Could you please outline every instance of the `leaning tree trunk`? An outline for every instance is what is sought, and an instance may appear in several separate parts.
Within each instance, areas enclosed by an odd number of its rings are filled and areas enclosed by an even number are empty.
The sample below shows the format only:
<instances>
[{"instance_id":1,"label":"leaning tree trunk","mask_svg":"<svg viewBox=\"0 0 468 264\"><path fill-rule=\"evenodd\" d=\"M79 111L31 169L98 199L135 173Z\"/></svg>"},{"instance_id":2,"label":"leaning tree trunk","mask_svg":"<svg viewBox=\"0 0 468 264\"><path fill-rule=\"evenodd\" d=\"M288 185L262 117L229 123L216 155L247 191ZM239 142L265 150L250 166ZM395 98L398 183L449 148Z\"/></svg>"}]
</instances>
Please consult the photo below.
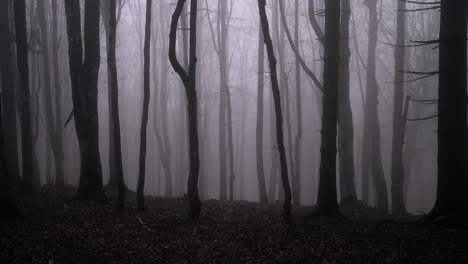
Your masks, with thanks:
<instances>
[{"instance_id":1,"label":"leaning tree trunk","mask_svg":"<svg viewBox=\"0 0 468 264\"><path fill-rule=\"evenodd\" d=\"M324 55L323 102L321 140L321 150L320 173L317 203L315 214L322 215L330 215L339 213L337 200L336 177L336 160L337 148L336 144L337 134L338 112L339 73L340 63L340 0L330 0L325 2L325 36Z\"/></svg>"},{"instance_id":2,"label":"leaning tree trunk","mask_svg":"<svg viewBox=\"0 0 468 264\"><path fill-rule=\"evenodd\" d=\"M169 58L172 66L181 79L185 88L187 100L187 104L189 135L189 153L190 167L187 188L190 206L189 217L194 221L198 220L201 209L201 202L198 193L198 179L200 166L199 151L198 126L198 110L197 101L196 78L196 69L197 59L196 55L197 33L197 0L191 0L190 23L190 54L188 72L181 65L177 58L176 50L177 30L178 22L185 4L187 0L178 0L175 11L172 16L169 38Z\"/></svg>"},{"instance_id":3,"label":"leaning tree trunk","mask_svg":"<svg viewBox=\"0 0 468 264\"><path fill-rule=\"evenodd\" d=\"M369 33L367 67L366 109L368 117L368 125L370 142L369 143L369 156L371 172L376 194L377 207L381 213L387 213L388 209L388 193L383 168L381 154L381 139L378 113L379 93L379 86L376 79L376 50L378 38L378 27L379 21L377 11L377 4L378 0L366 0L365 3L369 10Z\"/></svg>"},{"instance_id":4,"label":"leaning tree trunk","mask_svg":"<svg viewBox=\"0 0 468 264\"><path fill-rule=\"evenodd\" d=\"M118 83L116 59L116 32L117 28L116 11L116 0L109 0L109 28L107 52L107 61L109 80L110 80L109 84L110 104L111 114L112 136L113 142L111 142L113 146L115 162L115 171L118 190L118 197L117 210L120 212L124 211L126 186L125 186L122 161L122 159L120 125L118 95Z\"/></svg>"},{"instance_id":5,"label":"leaning tree trunk","mask_svg":"<svg viewBox=\"0 0 468 264\"><path fill-rule=\"evenodd\" d=\"M150 51L151 29L152 0L147 0L146 5L146 23L145 27L144 50L144 70L143 92L144 92L143 99L143 105L141 125L140 132L140 143L139 166L138 182L137 191L137 201L138 209L140 212L144 211L144 190L145 182L146 162L147 140L147 128L149 108L150 92L149 86L150 84Z\"/></svg>"},{"instance_id":6,"label":"leaning tree trunk","mask_svg":"<svg viewBox=\"0 0 468 264\"><path fill-rule=\"evenodd\" d=\"M97 87L100 58L99 23L99 0L85 0L85 7L84 29L85 39L84 43L85 49L85 59L83 63L83 53L81 29L81 18L79 1L71 0L65 0L65 6L67 25L67 32L69 48L69 60L72 91L72 97L74 109L75 127L79 144L81 165L80 178L80 182L77 195L77 199L84 199L99 200L105 198L102 182L102 171L99 153L99 137L97 99L98 92Z\"/></svg>"},{"instance_id":7,"label":"leaning tree trunk","mask_svg":"<svg viewBox=\"0 0 468 264\"><path fill-rule=\"evenodd\" d=\"M30 91L28 55L26 20L26 9L25 0L18 0L14 2L14 14L16 37L17 63L19 75L20 89L20 114L21 132L22 154L23 179L25 188L30 192L32 190L33 176L33 154L31 118ZM2 156L3 154L3 147L2 149Z\"/></svg>"},{"instance_id":8,"label":"leaning tree trunk","mask_svg":"<svg viewBox=\"0 0 468 264\"><path fill-rule=\"evenodd\" d=\"M394 52L395 62L394 92L393 119L392 157L391 171L392 181L391 192L392 190L392 213L397 214L401 214L406 212L404 201L403 189L404 181L403 147L404 145L404 131L405 121L403 118L403 106L404 84L405 55L405 51L406 17L405 12L397 12L397 21L396 44ZM406 10L406 2L402 1L398 1L398 5L397 10Z\"/></svg>"},{"instance_id":9,"label":"leaning tree trunk","mask_svg":"<svg viewBox=\"0 0 468 264\"><path fill-rule=\"evenodd\" d=\"M467 128L466 107L467 90L466 92L467 78L466 74L467 68L467 23L465 1L459 1L441 0L441 7L439 61L439 100L438 109L439 113L438 122L438 182L436 204L428 216L433 219L438 217L451 215L466 220L468 216L468 198L467 191L468 183L466 159L466 132Z\"/></svg>"},{"instance_id":10,"label":"leaning tree trunk","mask_svg":"<svg viewBox=\"0 0 468 264\"><path fill-rule=\"evenodd\" d=\"M260 26L259 32L258 53L258 72L257 89L258 87L257 96L257 108L256 131L256 163L259 194L259 198L260 202L264 203L268 202L265 179L264 171L263 148L263 117L264 109L263 105L264 97L263 99L264 89L264 55L265 51L264 45L263 34Z\"/></svg>"},{"instance_id":11,"label":"leaning tree trunk","mask_svg":"<svg viewBox=\"0 0 468 264\"><path fill-rule=\"evenodd\" d=\"M284 148L283 129L283 122L281 100L276 67L277 62L275 57L273 45L269 30L269 25L265 7L266 5L266 0L258 0L260 20L269 62L271 83L274 102L276 119L277 142L280 159L281 173L281 177L283 185L284 195L283 218L286 223L293 223L293 218L291 212L291 190L289 181L285 147Z\"/></svg>"}]
</instances>

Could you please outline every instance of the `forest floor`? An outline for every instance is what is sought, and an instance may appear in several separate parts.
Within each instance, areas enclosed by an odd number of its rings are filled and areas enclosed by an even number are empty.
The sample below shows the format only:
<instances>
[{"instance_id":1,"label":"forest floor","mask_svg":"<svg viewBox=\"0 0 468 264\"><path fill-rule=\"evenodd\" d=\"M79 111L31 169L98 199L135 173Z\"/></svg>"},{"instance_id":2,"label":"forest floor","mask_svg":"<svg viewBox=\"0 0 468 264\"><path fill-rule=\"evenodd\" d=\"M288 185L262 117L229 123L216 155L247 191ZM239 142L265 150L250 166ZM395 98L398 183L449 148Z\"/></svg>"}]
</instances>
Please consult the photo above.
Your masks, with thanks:
<instances>
[{"instance_id":1,"label":"forest floor","mask_svg":"<svg viewBox=\"0 0 468 264\"><path fill-rule=\"evenodd\" d=\"M352 211L348 209L345 217L322 218L310 216L311 207L294 208L295 226L291 227L283 224L280 217L281 205L209 200L204 202L199 223L194 224L186 220L187 204L183 198L168 198L146 197L146 213L138 213L135 208L135 194L129 194L127 198L127 209L123 215L115 212L115 198L96 203L74 201L71 193L60 194L45 188L40 194L27 198L21 198L18 202L25 219L12 222L0 222L0 263L192 263L438 263L468 263L468 236L466 231L446 223L404 223L393 220L384 222L373 216L372 210L364 207Z\"/></svg>"}]
</instances>

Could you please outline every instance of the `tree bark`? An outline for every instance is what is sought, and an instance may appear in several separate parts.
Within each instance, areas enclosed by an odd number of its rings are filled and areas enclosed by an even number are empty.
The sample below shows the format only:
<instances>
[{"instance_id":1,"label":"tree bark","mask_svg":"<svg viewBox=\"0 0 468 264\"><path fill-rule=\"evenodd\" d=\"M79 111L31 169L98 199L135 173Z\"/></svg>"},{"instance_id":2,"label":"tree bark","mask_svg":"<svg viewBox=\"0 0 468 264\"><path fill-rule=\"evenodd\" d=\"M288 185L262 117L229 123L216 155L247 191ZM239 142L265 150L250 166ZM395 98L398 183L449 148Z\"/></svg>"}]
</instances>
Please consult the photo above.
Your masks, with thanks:
<instances>
[{"instance_id":1,"label":"tree bark","mask_svg":"<svg viewBox=\"0 0 468 264\"><path fill-rule=\"evenodd\" d=\"M285 200L283 207L283 218L286 223L290 224L294 221L291 212L291 190L289 182L285 146L284 148L283 129L283 118L282 113L281 100L276 67L277 62L275 57L272 40L270 34L268 20L266 13L266 0L258 0L259 12L263 34L269 62L271 83L274 102L276 118L277 144L280 158L281 176Z\"/></svg>"},{"instance_id":2,"label":"tree bark","mask_svg":"<svg viewBox=\"0 0 468 264\"><path fill-rule=\"evenodd\" d=\"M187 0L178 0L175 10L172 16L169 38L169 58L172 66L181 79L185 88L187 100L187 106L189 134L189 151L190 167L187 188L190 206L189 216L192 221L197 221L199 217L201 209L201 202L198 193L198 179L200 166L199 151L198 126L198 110L197 101L196 78L196 69L197 59L196 55L197 33L197 0L191 0L190 23L190 51L188 73L181 65L177 58L176 51L177 27L183 8Z\"/></svg>"},{"instance_id":3,"label":"tree bark","mask_svg":"<svg viewBox=\"0 0 468 264\"><path fill-rule=\"evenodd\" d=\"M404 148L404 131L405 121L403 118L403 107L404 85L405 55L405 49L403 46L405 45L406 25L406 16L405 12L397 12L397 21L396 44L394 52L395 62L394 92L393 119L392 157L391 171L392 179L392 185L391 189L392 193L392 213L397 214L401 214L406 212L404 201L403 189L404 181L403 146ZM406 10L406 2L402 1L398 1L397 10Z\"/></svg>"},{"instance_id":4,"label":"tree bark","mask_svg":"<svg viewBox=\"0 0 468 264\"><path fill-rule=\"evenodd\" d=\"M336 144L337 134L338 112L339 77L340 69L340 0L330 0L325 2L325 34L324 57L323 102L321 138L321 150L320 173L317 203L315 214L320 215L328 215L339 214L337 199L336 180L336 160L337 148Z\"/></svg>"},{"instance_id":5,"label":"tree bark","mask_svg":"<svg viewBox=\"0 0 468 264\"><path fill-rule=\"evenodd\" d=\"M72 96L74 109L75 127L79 143L81 164L80 178L80 182L77 195L77 199L92 200L100 200L105 198L102 182L102 171L99 153L99 137L97 99L97 85L100 60L99 23L99 0L85 0L84 34L85 38L84 44L85 52L85 58L83 63L83 52L81 32L81 22L79 1L71 0L65 0L65 8L67 24L67 31L69 50L69 60L72 89Z\"/></svg>"},{"instance_id":6,"label":"tree bark","mask_svg":"<svg viewBox=\"0 0 468 264\"><path fill-rule=\"evenodd\" d=\"M149 110L150 92L150 52L151 30L152 1L152 0L146 0L146 15L144 45L144 63L143 100L143 106L140 133L140 142L139 165L138 183L137 190L137 201L138 209L140 212L144 211L144 193L146 170L146 163L147 141L147 127Z\"/></svg>"},{"instance_id":7,"label":"tree bark","mask_svg":"<svg viewBox=\"0 0 468 264\"><path fill-rule=\"evenodd\" d=\"M26 9L25 0L19 0L14 2L14 10L16 38L17 60L17 65L19 74L20 90L20 115L21 131L22 153L23 180L25 189L28 192L32 192L33 186L33 154L31 118L30 91L28 55L26 20Z\"/></svg>"},{"instance_id":8,"label":"tree bark","mask_svg":"<svg viewBox=\"0 0 468 264\"><path fill-rule=\"evenodd\" d=\"M256 161L257 175L259 194L259 201L263 203L269 202L267 197L265 180L264 170L263 149L263 117L264 109L263 105L264 95L264 73L265 69L264 64L264 55L265 51L264 44L263 35L261 27L259 29L258 56L258 61L257 98L257 108L256 131ZM274 197L270 197L270 199L274 199Z\"/></svg>"},{"instance_id":9,"label":"tree bark","mask_svg":"<svg viewBox=\"0 0 468 264\"><path fill-rule=\"evenodd\" d=\"M376 199L377 207L381 213L387 213L388 209L388 192L383 170L381 155L381 139L378 113L379 93L379 86L376 79L376 50L378 39L378 27L379 21L377 11L377 4L378 0L366 0L365 4L369 10L369 37L368 46L367 69L366 107L366 112L368 124L369 146L368 144L370 156L364 157L370 160L370 169L372 174L376 195Z\"/></svg>"},{"instance_id":10,"label":"tree bark","mask_svg":"<svg viewBox=\"0 0 468 264\"><path fill-rule=\"evenodd\" d=\"M454 216L466 220L468 216L468 196L466 191L468 186L466 158L466 140L467 120L466 116L467 80L466 72L467 68L467 21L465 5L465 1L459 1L441 0L439 59L439 79L438 130L438 159L437 196L435 205L428 217L433 219L443 216Z\"/></svg>"},{"instance_id":11,"label":"tree bark","mask_svg":"<svg viewBox=\"0 0 468 264\"><path fill-rule=\"evenodd\" d=\"M107 61L109 80L109 88L111 116L110 116L112 128L111 127L113 143L111 142L113 146L115 162L115 171L118 191L117 212L123 212L125 205L125 196L126 188L124 180L121 145L120 122L118 92L118 83L116 59L116 38L117 32L116 7L117 5L116 0L109 0L109 28L107 52Z\"/></svg>"}]
</instances>

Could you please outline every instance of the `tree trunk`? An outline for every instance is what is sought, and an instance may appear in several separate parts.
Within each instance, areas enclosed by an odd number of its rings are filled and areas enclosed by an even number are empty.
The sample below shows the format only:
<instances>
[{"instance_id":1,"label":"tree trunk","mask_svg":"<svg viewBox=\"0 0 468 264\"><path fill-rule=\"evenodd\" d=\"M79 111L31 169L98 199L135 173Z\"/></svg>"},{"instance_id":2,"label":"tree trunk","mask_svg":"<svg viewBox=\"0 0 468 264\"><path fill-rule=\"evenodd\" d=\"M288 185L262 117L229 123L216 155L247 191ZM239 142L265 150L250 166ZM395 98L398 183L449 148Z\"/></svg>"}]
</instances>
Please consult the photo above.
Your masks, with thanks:
<instances>
[{"instance_id":1,"label":"tree trunk","mask_svg":"<svg viewBox=\"0 0 468 264\"><path fill-rule=\"evenodd\" d=\"M11 194L12 189L10 183L11 178L8 173L10 172L7 166L7 153L11 153L5 148L4 121L5 116L3 103L9 99L1 98L0 103L0 213L0 219L8 219L17 218L19 214L16 204ZM13 82L10 64L12 58L11 53L10 38L9 40L10 32L9 23L10 19L8 9L8 1L0 1L0 35L4 37L0 39L0 57L1 85L3 92L2 97L5 97L5 90L8 87L12 87Z\"/></svg>"},{"instance_id":2,"label":"tree trunk","mask_svg":"<svg viewBox=\"0 0 468 264\"><path fill-rule=\"evenodd\" d=\"M58 56L59 48L60 44L60 40L58 36L58 26L57 4L57 0L52 0L52 39L53 43L52 48L52 59L54 80L54 96L55 100L54 104L55 108L55 137L54 141L56 145L55 162L55 185L60 188L64 186L64 161L63 138L63 133L62 129L63 125L62 120L62 90L60 82L60 74Z\"/></svg>"},{"instance_id":3,"label":"tree trunk","mask_svg":"<svg viewBox=\"0 0 468 264\"><path fill-rule=\"evenodd\" d=\"M24 185L27 192L32 192L33 183L33 154L31 118L30 91L28 55L26 20L26 11L25 0L19 0L14 2L14 10L16 38L17 60L17 65L19 74L20 88L20 107L22 154L23 178ZM3 154L3 148L1 150Z\"/></svg>"},{"instance_id":4,"label":"tree trunk","mask_svg":"<svg viewBox=\"0 0 468 264\"><path fill-rule=\"evenodd\" d=\"M201 209L201 204L198 193L198 179L200 166L199 153L198 124L197 90L196 89L196 69L197 59L196 55L197 33L197 0L191 0L190 23L190 54L188 72L181 65L177 58L176 51L176 43L178 22L185 4L187 0L178 0L175 10L172 16L169 38L169 58L172 66L181 79L184 85L186 91L189 132L189 152L190 166L187 189L190 206L189 216L193 221L197 221L199 217Z\"/></svg>"},{"instance_id":5,"label":"tree trunk","mask_svg":"<svg viewBox=\"0 0 468 264\"><path fill-rule=\"evenodd\" d=\"M274 102L275 107L277 139L278 149L280 157L281 175L285 199L283 209L283 218L286 223L293 223L293 218L291 212L291 192L288 175L288 171L286 157L286 153L284 145L283 132L283 122L281 100L277 75L276 60L274 52L273 45L269 30L268 20L266 12L266 0L258 0L259 12L263 34L269 62L270 70L271 83Z\"/></svg>"},{"instance_id":6,"label":"tree trunk","mask_svg":"<svg viewBox=\"0 0 468 264\"><path fill-rule=\"evenodd\" d=\"M340 200L343 201L353 201L357 200L355 186L354 146L354 132L351 106L350 99L350 72L349 68L350 54L351 56L349 45L349 25L351 14L350 0L341 0L342 4L341 22L340 29L341 33L340 50L340 57L339 100L339 105L338 140L339 162Z\"/></svg>"},{"instance_id":7,"label":"tree trunk","mask_svg":"<svg viewBox=\"0 0 468 264\"><path fill-rule=\"evenodd\" d=\"M367 67L366 109L366 114L368 115L369 143L369 156L365 157L370 160L370 169L372 174L375 190L377 207L381 213L387 213L388 209L388 195L386 183L384 175L381 154L381 141L379 119L378 115L379 91L379 87L376 78L376 50L378 38L378 27L379 21L377 11L377 4L378 0L366 0L365 3L369 10L369 33Z\"/></svg>"},{"instance_id":8,"label":"tree trunk","mask_svg":"<svg viewBox=\"0 0 468 264\"><path fill-rule=\"evenodd\" d=\"M140 143L139 166L138 182L137 191L137 201L138 209L140 212L144 211L144 195L146 164L147 140L147 127L149 110L150 90L150 52L151 30L152 1L152 0L146 0L146 15L144 45L144 67L143 98L143 105L141 125L140 136Z\"/></svg>"},{"instance_id":9,"label":"tree trunk","mask_svg":"<svg viewBox=\"0 0 468 264\"><path fill-rule=\"evenodd\" d=\"M395 62L394 92L393 119L392 157L391 171L392 179L392 185L391 189L392 193L392 213L397 214L401 214L406 212L403 195L404 171L403 159L404 131L405 121L403 118L403 107L404 85L405 55L405 49L403 46L405 45L406 25L406 16L405 12L397 12L397 21L396 44L394 52ZM406 2L402 1L398 1L398 5L397 10L406 10Z\"/></svg>"},{"instance_id":10,"label":"tree trunk","mask_svg":"<svg viewBox=\"0 0 468 264\"><path fill-rule=\"evenodd\" d=\"M340 0L330 0L325 3L325 37L324 54L325 58L324 63L323 86L324 84L323 95L323 102L321 140L321 150L320 173L317 205L315 214L322 215L331 215L339 213L337 200L336 179L336 160L337 148L336 144L337 134L338 110L339 77L340 61Z\"/></svg>"},{"instance_id":11,"label":"tree trunk","mask_svg":"<svg viewBox=\"0 0 468 264\"><path fill-rule=\"evenodd\" d=\"M3 44L2 57L4 58L0 60L1 67L2 87L3 121L3 126L8 129L3 131L5 152L10 155L5 156L5 162L6 176L9 177L9 182L13 189L21 183L19 165L17 119L16 107L17 99L15 79L13 66L16 66L16 61L13 52L14 51L11 39L13 36L10 26L10 20L6 20L4 26L9 28L3 28L2 36L5 40ZM31 195L33 190L33 182L23 182L21 188L24 194ZM2 14L2 19L9 19L10 15L8 1L3 1L2 7L8 14L8 16ZM27 180L32 180L32 178Z\"/></svg>"},{"instance_id":12,"label":"tree trunk","mask_svg":"<svg viewBox=\"0 0 468 264\"><path fill-rule=\"evenodd\" d=\"M117 211L121 212L124 210L125 202L125 195L126 189L124 179L122 159L120 125L118 91L118 83L116 59L116 33L117 29L116 10L116 0L109 0L109 28L107 52L107 61L109 80L109 88L111 116L110 116L112 128L111 127L113 143L111 142L113 146L115 162L115 171L118 190L118 194Z\"/></svg>"},{"instance_id":13,"label":"tree trunk","mask_svg":"<svg viewBox=\"0 0 468 264\"><path fill-rule=\"evenodd\" d=\"M70 0L65 0L65 6L67 25L67 31L69 47L69 59L75 122L75 126L79 143L81 164L80 181L77 197L79 199L101 200L105 198L102 182L102 171L99 153L99 142L97 98L97 85L100 60L99 25L99 0L85 0L85 7L84 29L85 39L85 59L83 63L83 52L81 32L81 27L80 6L78 1Z\"/></svg>"},{"instance_id":14,"label":"tree trunk","mask_svg":"<svg viewBox=\"0 0 468 264\"><path fill-rule=\"evenodd\" d=\"M293 199L297 204L301 205L301 151L302 129L302 109L301 76L301 70L300 65L299 56L295 55L295 71L296 93L297 133L296 133L294 147L295 151L294 156L294 164L293 183L294 189ZM295 22L295 34L294 36L296 45L299 54L300 47L300 43L299 38L300 33L299 28L300 28L299 19L299 1L295 0L295 14L294 18Z\"/></svg>"},{"instance_id":15,"label":"tree trunk","mask_svg":"<svg viewBox=\"0 0 468 264\"><path fill-rule=\"evenodd\" d=\"M466 72L467 68L467 23L465 1L457 1L441 0L441 6L439 60L439 79L438 130L438 185L436 202L428 217L433 218L452 215L464 220L468 219L468 196L466 191L468 186L466 158L466 140L467 120L466 116L467 80Z\"/></svg>"},{"instance_id":16,"label":"tree trunk","mask_svg":"<svg viewBox=\"0 0 468 264\"><path fill-rule=\"evenodd\" d=\"M264 73L265 69L264 64L264 55L265 51L264 44L263 35L261 27L259 29L258 56L258 74L257 85L258 89L257 94L257 108L256 131L256 156L257 174L259 194L259 198L260 202L265 203L269 201L267 196L264 171L263 150L263 115L264 109L263 105L264 95L263 97L264 89ZM274 197L270 197L270 199L274 199Z\"/></svg>"}]
</instances>

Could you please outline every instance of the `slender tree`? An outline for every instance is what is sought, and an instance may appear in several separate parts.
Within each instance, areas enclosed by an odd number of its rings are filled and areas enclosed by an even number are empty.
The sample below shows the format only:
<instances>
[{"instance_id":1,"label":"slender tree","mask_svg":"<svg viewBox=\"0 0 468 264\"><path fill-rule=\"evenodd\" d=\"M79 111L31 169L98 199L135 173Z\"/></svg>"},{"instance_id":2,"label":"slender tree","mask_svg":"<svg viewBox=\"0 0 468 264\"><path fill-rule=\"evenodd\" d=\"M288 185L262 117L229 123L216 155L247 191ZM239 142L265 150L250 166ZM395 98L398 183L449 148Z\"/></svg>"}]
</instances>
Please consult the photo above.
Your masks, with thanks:
<instances>
[{"instance_id":1,"label":"slender tree","mask_svg":"<svg viewBox=\"0 0 468 264\"><path fill-rule=\"evenodd\" d=\"M147 140L147 128L149 107L150 93L150 87L149 89L150 81L150 51L151 29L152 4L152 0L147 0L146 5L146 19L144 45L144 70L143 92L144 92L143 99L143 105L141 126L140 135L140 145L139 168L138 180L137 193L137 202L139 211L144 211L144 192L145 180L146 162Z\"/></svg>"},{"instance_id":2,"label":"slender tree","mask_svg":"<svg viewBox=\"0 0 468 264\"><path fill-rule=\"evenodd\" d=\"M196 69L197 59L196 55L197 45L197 0L191 0L190 13L190 50L188 71L185 70L177 59L176 51L177 31L178 22L180 18L184 6L187 0L178 0L175 10L172 16L169 38L169 58L172 66L181 79L185 89L187 100L187 106L189 134L189 152L190 166L187 190L190 206L190 210L189 217L194 221L198 220L201 209L201 203L198 192L198 179L200 166L199 151L198 126L198 112L197 101L196 78Z\"/></svg>"},{"instance_id":3,"label":"slender tree","mask_svg":"<svg viewBox=\"0 0 468 264\"><path fill-rule=\"evenodd\" d=\"M256 131L256 163L259 194L259 198L260 202L264 203L268 202L268 199L266 191L266 187L264 171L263 148L263 117L264 109L263 105L264 95L264 84L265 74L264 57L265 50L262 29L260 26L259 31L258 54L258 61L257 98L257 108ZM270 199L274 199L274 197L270 197Z\"/></svg>"},{"instance_id":4,"label":"slender tree","mask_svg":"<svg viewBox=\"0 0 468 264\"><path fill-rule=\"evenodd\" d=\"M109 78L109 88L111 108L112 129L113 135L112 134L113 143L112 141L113 149L115 152L115 170L118 189L118 198L117 209L120 213L124 210L125 198L125 193L126 189L124 181L124 177L122 163L121 143L120 126L119 106L118 99L118 84L116 58L116 35L117 27L116 10L117 5L116 0L109 0L109 28L107 52L107 62Z\"/></svg>"},{"instance_id":5,"label":"slender tree","mask_svg":"<svg viewBox=\"0 0 468 264\"><path fill-rule=\"evenodd\" d=\"M20 113L22 152L22 161L24 186L29 192L32 191L33 176L33 155L31 117L30 92L29 74L27 38L26 19L26 11L25 0L14 1L14 11L16 38L17 60L17 64L19 76L20 88Z\"/></svg>"},{"instance_id":6,"label":"slender tree","mask_svg":"<svg viewBox=\"0 0 468 264\"><path fill-rule=\"evenodd\" d=\"M370 155L365 158L370 160L370 168L375 189L377 208L383 213L387 213L388 209L388 193L383 168L381 154L381 139L379 119L378 115L379 91L379 86L376 77L376 51L378 39L378 30L379 20L377 10L377 4L378 0L365 0L365 4L369 10L369 38L368 45L367 68L366 106L365 117L365 122L367 122L368 136L369 136L368 153Z\"/></svg>"},{"instance_id":7,"label":"slender tree","mask_svg":"<svg viewBox=\"0 0 468 264\"><path fill-rule=\"evenodd\" d=\"M391 192L392 190L392 213L397 214L405 213L406 209L405 208L403 195L404 171L403 159L404 131L405 121L403 118L403 107L404 85L405 52L406 18L406 13L401 11L397 13L396 23L397 27L396 38L396 43L394 52L395 62L394 90L393 109L393 127L392 150L392 164L391 168L392 182ZM397 10L406 10L406 1L398 1Z\"/></svg>"},{"instance_id":8,"label":"slender tree","mask_svg":"<svg viewBox=\"0 0 468 264\"><path fill-rule=\"evenodd\" d=\"M321 150L320 173L319 185L317 203L315 214L322 215L330 215L339 213L337 200L336 179L336 160L337 148L336 144L337 134L338 110L339 77L340 57L340 0L330 0L325 2L325 36L324 55L323 102L321 140Z\"/></svg>"},{"instance_id":9,"label":"slender tree","mask_svg":"<svg viewBox=\"0 0 468 264\"><path fill-rule=\"evenodd\" d=\"M69 50L69 59L73 106L74 108L75 127L78 139L80 151L81 168L80 173L80 181L77 198L82 199L100 200L105 198L102 181L102 171L99 153L99 132L98 128L97 89L97 85L100 62L99 19L99 0L85 0L84 29L84 44L85 54L83 62L83 52L81 26L80 3L74 0L65 0L65 10L67 25L67 31Z\"/></svg>"},{"instance_id":10,"label":"slender tree","mask_svg":"<svg viewBox=\"0 0 468 264\"><path fill-rule=\"evenodd\" d=\"M285 146L284 148L283 129L283 120L280 93L277 74L277 69L276 65L277 63L274 52L273 44L269 30L269 25L266 10L266 0L258 0L259 12L260 20L269 62L271 83L275 109L276 119L277 142L280 159L281 176L284 194L283 218L286 223L293 223L293 218L291 212L291 202L292 198L291 194L291 190L289 182Z\"/></svg>"}]
</instances>

